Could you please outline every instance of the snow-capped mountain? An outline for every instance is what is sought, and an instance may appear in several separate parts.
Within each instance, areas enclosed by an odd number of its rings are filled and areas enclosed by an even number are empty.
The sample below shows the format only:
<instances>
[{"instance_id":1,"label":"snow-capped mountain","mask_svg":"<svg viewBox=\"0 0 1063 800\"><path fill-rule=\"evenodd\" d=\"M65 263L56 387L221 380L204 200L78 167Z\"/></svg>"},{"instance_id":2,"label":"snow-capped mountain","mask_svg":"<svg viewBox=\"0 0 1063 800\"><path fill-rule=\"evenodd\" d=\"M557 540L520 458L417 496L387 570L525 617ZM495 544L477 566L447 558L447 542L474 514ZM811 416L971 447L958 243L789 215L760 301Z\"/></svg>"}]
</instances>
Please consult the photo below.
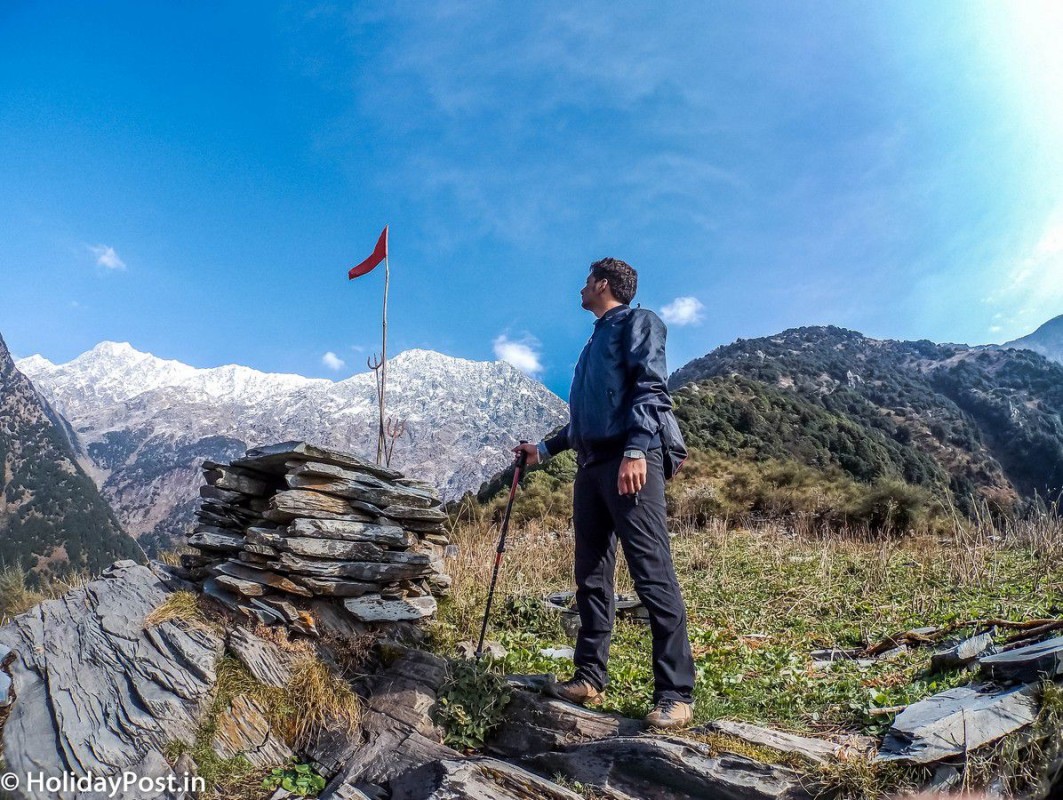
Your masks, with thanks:
<instances>
[{"instance_id":1,"label":"snow-capped mountain","mask_svg":"<svg viewBox=\"0 0 1063 800\"><path fill-rule=\"evenodd\" d=\"M375 376L369 371L338 382L285 374L271 374L236 365L200 369L138 351L128 344L105 342L67 363L57 365L37 355L20 360L16 365L73 426L85 451L85 464L127 528L150 550L187 531L198 494L202 459L229 460L250 447L290 439L302 439L375 457L378 418ZM506 362L474 362L423 350L409 350L389 359L387 371L388 416L405 421L405 433L396 440L392 466L437 485L447 498L476 489L511 460L510 448L518 438L536 440L568 418L565 402Z\"/></svg>"}]
</instances>

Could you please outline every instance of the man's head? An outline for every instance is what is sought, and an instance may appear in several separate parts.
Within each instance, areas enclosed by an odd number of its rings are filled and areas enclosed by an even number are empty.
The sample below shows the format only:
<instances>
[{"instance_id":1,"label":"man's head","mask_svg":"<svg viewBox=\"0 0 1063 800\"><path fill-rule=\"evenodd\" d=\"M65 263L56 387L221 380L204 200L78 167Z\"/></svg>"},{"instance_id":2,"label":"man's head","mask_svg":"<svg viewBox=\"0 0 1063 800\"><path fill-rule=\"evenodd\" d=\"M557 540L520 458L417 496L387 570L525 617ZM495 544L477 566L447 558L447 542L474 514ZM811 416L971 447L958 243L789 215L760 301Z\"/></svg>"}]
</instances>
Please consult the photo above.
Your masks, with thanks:
<instances>
[{"instance_id":1,"label":"man's head","mask_svg":"<svg viewBox=\"0 0 1063 800\"><path fill-rule=\"evenodd\" d=\"M586 284L581 291L582 307L593 312L600 317L604 312L617 305L630 303L637 290L637 272L625 262L614 258L605 258L591 264Z\"/></svg>"}]
</instances>

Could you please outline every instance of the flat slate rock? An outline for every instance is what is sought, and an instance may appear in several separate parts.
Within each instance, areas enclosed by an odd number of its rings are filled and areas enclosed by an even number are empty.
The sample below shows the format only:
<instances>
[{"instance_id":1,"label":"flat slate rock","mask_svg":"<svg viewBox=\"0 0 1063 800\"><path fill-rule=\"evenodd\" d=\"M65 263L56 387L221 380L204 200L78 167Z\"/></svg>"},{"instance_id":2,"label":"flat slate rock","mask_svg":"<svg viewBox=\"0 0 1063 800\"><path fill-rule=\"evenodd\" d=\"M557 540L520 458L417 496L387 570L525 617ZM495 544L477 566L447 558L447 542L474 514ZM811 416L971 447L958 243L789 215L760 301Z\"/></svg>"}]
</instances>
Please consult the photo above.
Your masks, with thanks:
<instances>
[{"instance_id":1,"label":"flat slate rock","mask_svg":"<svg viewBox=\"0 0 1063 800\"><path fill-rule=\"evenodd\" d=\"M212 748L217 755L224 759L232 759L239 755L259 769L284 765L294 755L285 743L273 734L262 705L245 694L232 699L230 707L219 714Z\"/></svg>"},{"instance_id":2,"label":"flat slate rock","mask_svg":"<svg viewBox=\"0 0 1063 800\"><path fill-rule=\"evenodd\" d=\"M301 460L325 463L367 473L390 480L403 477L401 473L381 466L352 454L329 448L300 441L290 441L251 449L247 451L244 458L233 461L233 465L263 471L281 474L286 471L285 463L291 460Z\"/></svg>"},{"instance_id":3,"label":"flat slate rock","mask_svg":"<svg viewBox=\"0 0 1063 800\"><path fill-rule=\"evenodd\" d=\"M200 714L210 703L214 682L214 666L223 651L222 639L210 631L170 621L146 628L143 619L170 596L166 587L150 570L131 561L118 561L95 580L55 600L46 601L0 628L0 649L16 654L8 667L16 697L3 730L3 749L7 770L24 775L37 772L57 776L65 773L109 775L122 770L143 770L139 775L169 774L161 753L170 740L194 740Z\"/></svg>"},{"instance_id":4,"label":"flat slate rock","mask_svg":"<svg viewBox=\"0 0 1063 800\"><path fill-rule=\"evenodd\" d=\"M443 521L392 518L385 515L380 517L382 521L400 526L406 530L421 533L433 533L446 534L445 525Z\"/></svg>"},{"instance_id":5,"label":"flat slate rock","mask_svg":"<svg viewBox=\"0 0 1063 800\"><path fill-rule=\"evenodd\" d=\"M278 492L269 498L269 508L271 512L288 515L294 518L305 516L313 517L319 514L323 514L335 516L352 516L352 507L343 499L313 491L301 489L291 489Z\"/></svg>"},{"instance_id":6,"label":"flat slate rock","mask_svg":"<svg viewBox=\"0 0 1063 800\"><path fill-rule=\"evenodd\" d=\"M407 547L415 543L415 538L404 532L401 527L393 525L382 525L368 522L314 519L296 519L287 527L288 536L331 539L358 542L371 542L382 546Z\"/></svg>"},{"instance_id":7,"label":"flat slate rock","mask_svg":"<svg viewBox=\"0 0 1063 800\"><path fill-rule=\"evenodd\" d=\"M263 584L245 580L228 575L222 574L217 574L215 578L216 583L224 588L234 592L245 597L253 597L260 596L266 593L267 589Z\"/></svg>"},{"instance_id":8,"label":"flat slate rock","mask_svg":"<svg viewBox=\"0 0 1063 800\"><path fill-rule=\"evenodd\" d=\"M991 653L994 643L992 632L987 632L966 639L944 650L934 653L931 658L930 669L935 672L962 668L967 666L980 657Z\"/></svg>"},{"instance_id":9,"label":"flat slate rock","mask_svg":"<svg viewBox=\"0 0 1063 800\"><path fill-rule=\"evenodd\" d=\"M433 615L438 607L435 600L432 596L398 599L384 599L377 594L345 599L344 605L348 612L359 621L366 623L404 621L416 621Z\"/></svg>"},{"instance_id":10,"label":"flat slate rock","mask_svg":"<svg viewBox=\"0 0 1063 800\"><path fill-rule=\"evenodd\" d=\"M636 734L645 729L643 722L618 715L600 712L528 691L514 691L504 718L487 743L490 752L507 757L518 757L557 749L575 743ZM522 676L523 685L537 687L533 676ZM548 676L540 685L544 687Z\"/></svg>"},{"instance_id":11,"label":"flat slate rock","mask_svg":"<svg viewBox=\"0 0 1063 800\"><path fill-rule=\"evenodd\" d=\"M581 800L581 796L553 782L511 764L491 758L480 757L468 759L436 761L400 775L391 782L392 800L516 800Z\"/></svg>"},{"instance_id":12,"label":"flat slate rock","mask_svg":"<svg viewBox=\"0 0 1063 800\"><path fill-rule=\"evenodd\" d=\"M368 593L377 591L379 587L376 583L300 575L291 575L290 579L305 587L314 595L336 597L358 597Z\"/></svg>"},{"instance_id":13,"label":"flat slate rock","mask_svg":"<svg viewBox=\"0 0 1063 800\"><path fill-rule=\"evenodd\" d=\"M270 489L269 483L261 478L261 476L256 477L244 470L225 465L220 465L213 462L204 463L204 477L208 484L215 487L248 495L266 495Z\"/></svg>"},{"instance_id":14,"label":"flat slate rock","mask_svg":"<svg viewBox=\"0 0 1063 800\"><path fill-rule=\"evenodd\" d=\"M316 558L353 560L362 561L383 561L385 550L372 542L362 541L348 541L337 539L325 539L289 536L285 538L278 548L292 552L297 555Z\"/></svg>"},{"instance_id":15,"label":"flat slate rock","mask_svg":"<svg viewBox=\"0 0 1063 800\"><path fill-rule=\"evenodd\" d=\"M718 720L695 728L692 732L716 733L730 736L755 745L766 747L788 754L796 755L815 763L824 764L837 759L847 748L843 745L822 739L806 737L742 722L725 720Z\"/></svg>"},{"instance_id":16,"label":"flat slate rock","mask_svg":"<svg viewBox=\"0 0 1063 800\"><path fill-rule=\"evenodd\" d=\"M204 526L200 526L188 537L188 544L200 550L237 551L243 548L244 536L229 530Z\"/></svg>"},{"instance_id":17,"label":"flat slate rock","mask_svg":"<svg viewBox=\"0 0 1063 800\"><path fill-rule=\"evenodd\" d=\"M430 564L414 562L362 562L328 561L306 558L287 552L281 552L275 566L282 571L318 577L351 578L358 581L380 583L425 575L432 571Z\"/></svg>"},{"instance_id":18,"label":"flat slate rock","mask_svg":"<svg viewBox=\"0 0 1063 800\"><path fill-rule=\"evenodd\" d=\"M238 580L255 583L299 596L309 597L313 594L305 587L295 583L285 576L266 569L262 569L246 564L237 563L230 560L216 565L211 569L222 576L228 576ZM264 593L256 592L255 597ZM219 580L224 587L226 582Z\"/></svg>"},{"instance_id":19,"label":"flat slate rock","mask_svg":"<svg viewBox=\"0 0 1063 800\"><path fill-rule=\"evenodd\" d=\"M384 515L390 518L403 521L413 521L429 523L444 523L447 519L447 515L438 509L430 508L411 507L408 505L395 504L387 506L384 510Z\"/></svg>"},{"instance_id":20,"label":"flat slate rock","mask_svg":"<svg viewBox=\"0 0 1063 800\"><path fill-rule=\"evenodd\" d=\"M364 711L360 731L354 737L338 732L320 736L308 746L306 754L328 774L339 772L320 796L324 800L342 797L342 786L357 786L369 783L382 785L411 770L434 761L462 758L456 751L428 737L422 735L405 723L369 708Z\"/></svg>"},{"instance_id":21,"label":"flat slate rock","mask_svg":"<svg viewBox=\"0 0 1063 800\"><path fill-rule=\"evenodd\" d=\"M439 500L430 494L367 474L349 471L334 466L311 462L288 462L288 472L285 479L289 486L296 488L301 486L373 503L396 503L423 509L439 504Z\"/></svg>"},{"instance_id":22,"label":"flat slate rock","mask_svg":"<svg viewBox=\"0 0 1063 800\"><path fill-rule=\"evenodd\" d=\"M877 760L926 764L962 755L1031 724L1038 716L1037 685L1032 683L1004 689L991 685L957 687L909 706L896 717L879 750Z\"/></svg>"},{"instance_id":23,"label":"flat slate rock","mask_svg":"<svg viewBox=\"0 0 1063 800\"><path fill-rule=\"evenodd\" d=\"M569 779L634 798L667 798L671 800L703 800L707 798L731 800L805 800L810 796L801 786L800 777L791 770L730 754L712 755L708 748L693 742L660 736L636 736L615 738L575 745L562 752L547 752L521 759L519 763L541 774L562 775Z\"/></svg>"},{"instance_id":24,"label":"flat slate rock","mask_svg":"<svg viewBox=\"0 0 1063 800\"><path fill-rule=\"evenodd\" d=\"M241 492L221 488L209 485L204 485L199 488L199 493L200 497L206 500L212 500L229 505L237 504L249 499L253 495L247 495Z\"/></svg>"},{"instance_id":25,"label":"flat slate rock","mask_svg":"<svg viewBox=\"0 0 1063 800\"><path fill-rule=\"evenodd\" d=\"M1063 637L1057 637L1052 639L1006 652L980 658L977 663L986 677L997 681L1021 681L1025 682L1043 679L1051 680L1063 674Z\"/></svg>"},{"instance_id":26,"label":"flat slate rock","mask_svg":"<svg viewBox=\"0 0 1063 800\"><path fill-rule=\"evenodd\" d=\"M273 643L254 634L245 628L237 627L229 632L227 639L227 648L251 673L261 683L283 689L291 680L294 661L293 656Z\"/></svg>"}]
</instances>

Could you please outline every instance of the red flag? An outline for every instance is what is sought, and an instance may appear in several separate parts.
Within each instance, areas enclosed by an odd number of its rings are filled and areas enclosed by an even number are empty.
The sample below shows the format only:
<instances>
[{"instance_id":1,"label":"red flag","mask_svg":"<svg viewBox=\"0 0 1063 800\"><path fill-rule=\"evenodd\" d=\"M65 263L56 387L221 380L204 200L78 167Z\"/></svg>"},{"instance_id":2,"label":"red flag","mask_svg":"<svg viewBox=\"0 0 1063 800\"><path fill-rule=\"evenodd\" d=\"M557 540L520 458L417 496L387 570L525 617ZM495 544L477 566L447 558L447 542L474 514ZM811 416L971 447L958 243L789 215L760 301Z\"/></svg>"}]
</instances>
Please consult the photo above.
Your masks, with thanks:
<instances>
[{"instance_id":1,"label":"red flag","mask_svg":"<svg viewBox=\"0 0 1063 800\"><path fill-rule=\"evenodd\" d=\"M348 274L349 280L366 274L372 270L387 257L388 239L388 226L385 226L371 255L358 265L350 269Z\"/></svg>"}]
</instances>

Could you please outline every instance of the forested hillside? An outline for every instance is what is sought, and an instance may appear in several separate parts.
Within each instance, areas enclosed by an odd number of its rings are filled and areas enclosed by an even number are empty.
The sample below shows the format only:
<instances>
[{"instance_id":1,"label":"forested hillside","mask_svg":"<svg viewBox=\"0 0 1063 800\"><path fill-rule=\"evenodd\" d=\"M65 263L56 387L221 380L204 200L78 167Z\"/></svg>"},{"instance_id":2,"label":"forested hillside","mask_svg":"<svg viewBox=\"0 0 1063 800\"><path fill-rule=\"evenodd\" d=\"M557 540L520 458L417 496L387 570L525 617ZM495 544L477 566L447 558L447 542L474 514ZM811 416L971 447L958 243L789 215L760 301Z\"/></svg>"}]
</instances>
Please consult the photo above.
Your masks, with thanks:
<instances>
[{"instance_id":1,"label":"forested hillside","mask_svg":"<svg viewBox=\"0 0 1063 800\"><path fill-rule=\"evenodd\" d=\"M144 559L137 543L122 530L113 512L76 461L67 437L52 421L55 416L27 379L15 367L4 342L0 338L0 464L3 468L0 490L0 561L5 566L18 566L31 571L37 577L82 569L94 573L122 558Z\"/></svg>"},{"instance_id":2,"label":"forested hillside","mask_svg":"<svg viewBox=\"0 0 1063 800\"><path fill-rule=\"evenodd\" d=\"M1029 351L972 349L961 345L875 340L835 326L792 329L764 339L738 340L684 366L669 379L678 418L692 457L669 491L673 513L703 520L712 516L736 518L762 517L893 530L939 526L956 514L1022 514L1032 506L1057 499L1063 486L1063 367ZM575 467L570 456L529 473L517 513L527 516L562 516L570 510L569 485ZM507 487L511 471L482 486L478 502L489 502Z\"/></svg>"}]
</instances>

